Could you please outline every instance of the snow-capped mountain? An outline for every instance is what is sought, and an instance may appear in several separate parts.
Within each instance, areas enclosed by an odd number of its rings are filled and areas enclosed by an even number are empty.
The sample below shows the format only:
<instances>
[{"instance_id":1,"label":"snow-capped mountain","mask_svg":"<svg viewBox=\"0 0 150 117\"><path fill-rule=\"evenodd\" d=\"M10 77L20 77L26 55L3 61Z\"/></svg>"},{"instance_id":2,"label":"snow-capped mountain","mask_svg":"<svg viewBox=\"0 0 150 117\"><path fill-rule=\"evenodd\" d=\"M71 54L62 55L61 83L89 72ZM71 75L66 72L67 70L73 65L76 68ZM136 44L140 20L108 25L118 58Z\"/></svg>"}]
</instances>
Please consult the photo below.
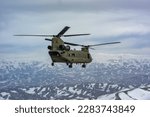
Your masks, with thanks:
<instances>
[{"instance_id":1,"label":"snow-capped mountain","mask_svg":"<svg viewBox=\"0 0 150 117\"><path fill-rule=\"evenodd\" d=\"M135 88L131 86L130 86L127 88L114 84L110 84L104 83L106 84L100 83L83 83L85 84L67 85L51 86L27 87L22 87L8 88L0 90L0 99L11 99L15 100L20 99L18 100L31 99L37 100L39 99L52 100L56 99L63 100L70 100L74 99L83 100L103 100L101 99L108 100L134 100L141 99L150 100L150 85L146 85Z\"/></svg>"},{"instance_id":2,"label":"snow-capped mountain","mask_svg":"<svg viewBox=\"0 0 150 117\"><path fill-rule=\"evenodd\" d=\"M49 61L41 61L35 60L25 61L21 61L17 59L11 59L13 58L8 59L0 58L0 99L150 99L149 87L150 81L150 59L146 57L132 56L122 55L109 57L111 56L102 54L95 56L96 60L93 63L89 64L86 69L83 68L79 65L75 65L70 70L66 65L62 64L58 64L53 67L51 66ZM137 97L132 96L135 94L137 94ZM136 92L140 92L139 95Z\"/></svg>"}]
</instances>

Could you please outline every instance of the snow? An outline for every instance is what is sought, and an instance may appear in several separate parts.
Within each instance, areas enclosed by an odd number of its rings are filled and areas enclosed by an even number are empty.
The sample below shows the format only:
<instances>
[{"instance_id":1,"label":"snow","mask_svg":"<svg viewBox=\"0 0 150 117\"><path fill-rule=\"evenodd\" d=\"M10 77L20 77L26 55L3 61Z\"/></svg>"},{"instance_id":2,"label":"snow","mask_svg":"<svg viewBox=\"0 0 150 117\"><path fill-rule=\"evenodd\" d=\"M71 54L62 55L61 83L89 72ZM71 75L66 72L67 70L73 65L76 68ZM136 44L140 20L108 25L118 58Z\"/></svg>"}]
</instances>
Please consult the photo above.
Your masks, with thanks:
<instances>
[{"instance_id":1,"label":"snow","mask_svg":"<svg viewBox=\"0 0 150 117\"><path fill-rule=\"evenodd\" d=\"M1 94L2 96L11 95L9 93L3 92Z\"/></svg>"},{"instance_id":2,"label":"snow","mask_svg":"<svg viewBox=\"0 0 150 117\"><path fill-rule=\"evenodd\" d=\"M46 98L46 96L50 93L48 92L44 95L42 96Z\"/></svg>"},{"instance_id":3,"label":"snow","mask_svg":"<svg viewBox=\"0 0 150 117\"><path fill-rule=\"evenodd\" d=\"M125 89L118 92L118 94L118 95L121 100L150 100L150 92L139 88L133 89L129 89L125 88ZM108 94L100 96L96 99L100 100L113 100L117 97L115 96L117 93L116 91L116 93ZM127 94L125 92L126 90Z\"/></svg>"},{"instance_id":4,"label":"snow","mask_svg":"<svg viewBox=\"0 0 150 117\"><path fill-rule=\"evenodd\" d=\"M69 90L68 91L74 94L75 94L75 93L79 95L80 93L81 95L82 90L80 89L74 89L74 87L69 87Z\"/></svg>"},{"instance_id":5,"label":"snow","mask_svg":"<svg viewBox=\"0 0 150 117\"><path fill-rule=\"evenodd\" d=\"M75 87L69 87L69 90L68 91L72 92L70 93L75 93L76 92L73 88Z\"/></svg>"},{"instance_id":6,"label":"snow","mask_svg":"<svg viewBox=\"0 0 150 117\"><path fill-rule=\"evenodd\" d=\"M97 100L114 100L115 98L115 94L117 93L112 93L114 94L109 94L101 96L98 97Z\"/></svg>"},{"instance_id":7,"label":"snow","mask_svg":"<svg viewBox=\"0 0 150 117\"><path fill-rule=\"evenodd\" d=\"M42 90L37 94L41 95L43 91L44 92L46 89L47 88L42 88Z\"/></svg>"},{"instance_id":8,"label":"snow","mask_svg":"<svg viewBox=\"0 0 150 117\"><path fill-rule=\"evenodd\" d=\"M35 94L35 88L29 88L29 90L25 90L26 93L31 94Z\"/></svg>"},{"instance_id":9,"label":"snow","mask_svg":"<svg viewBox=\"0 0 150 117\"><path fill-rule=\"evenodd\" d=\"M7 83L9 81L7 80L5 81L0 81L0 84Z\"/></svg>"},{"instance_id":10,"label":"snow","mask_svg":"<svg viewBox=\"0 0 150 117\"><path fill-rule=\"evenodd\" d=\"M68 96L69 94L64 91L60 90L57 90L57 96Z\"/></svg>"},{"instance_id":11,"label":"snow","mask_svg":"<svg viewBox=\"0 0 150 117\"><path fill-rule=\"evenodd\" d=\"M128 95L136 99L141 100L150 100L150 92L148 91L143 90L143 89L138 88L130 91L128 91Z\"/></svg>"},{"instance_id":12,"label":"snow","mask_svg":"<svg viewBox=\"0 0 150 117\"><path fill-rule=\"evenodd\" d=\"M0 94L2 95L1 99L5 96L7 96L7 98L5 98L6 100L9 99L10 95L11 96L9 93L3 92L1 93Z\"/></svg>"},{"instance_id":13,"label":"snow","mask_svg":"<svg viewBox=\"0 0 150 117\"><path fill-rule=\"evenodd\" d=\"M75 92L79 95L80 94L81 94L81 89Z\"/></svg>"},{"instance_id":14,"label":"snow","mask_svg":"<svg viewBox=\"0 0 150 117\"><path fill-rule=\"evenodd\" d=\"M119 93L119 98L120 96L121 100L132 100L134 99L128 96L128 95L123 92Z\"/></svg>"},{"instance_id":15,"label":"snow","mask_svg":"<svg viewBox=\"0 0 150 117\"><path fill-rule=\"evenodd\" d=\"M18 92L14 90L10 91L13 93L17 93Z\"/></svg>"},{"instance_id":16,"label":"snow","mask_svg":"<svg viewBox=\"0 0 150 117\"><path fill-rule=\"evenodd\" d=\"M0 100L5 100L5 98L1 97L0 96Z\"/></svg>"}]
</instances>

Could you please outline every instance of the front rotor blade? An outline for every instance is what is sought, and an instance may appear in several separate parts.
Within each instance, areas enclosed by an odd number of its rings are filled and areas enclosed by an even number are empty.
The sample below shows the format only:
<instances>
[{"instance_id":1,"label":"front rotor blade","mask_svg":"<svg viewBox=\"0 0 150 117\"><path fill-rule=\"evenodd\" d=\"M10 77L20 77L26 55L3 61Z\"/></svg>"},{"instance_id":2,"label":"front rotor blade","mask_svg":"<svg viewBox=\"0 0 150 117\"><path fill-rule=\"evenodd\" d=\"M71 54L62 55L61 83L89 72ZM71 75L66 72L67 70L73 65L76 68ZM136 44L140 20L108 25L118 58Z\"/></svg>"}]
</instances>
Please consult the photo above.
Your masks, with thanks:
<instances>
[{"instance_id":1,"label":"front rotor blade","mask_svg":"<svg viewBox=\"0 0 150 117\"><path fill-rule=\"evenodd\" d=\"M66 44L74 46L81 46L83 45L77 44L66 42L63 43ZM52 41L52 39L45 38L46 41Z\"/></svg>"},{"instance_id":2,"label":"front rotor blade","mask_svg":"<svg viewBox=\"0 0 150 117\"><path fill-rule=\"evenodd\" d=\"M57 37L57 35L37 35L23 34L18 34L16 35L12 35L15 36L31 36L44 37ZM91 35L87 33L88 34L74 34L66 35L62 35L60 36L67 37L76 36L80 36Z\"/></svg>"},{"instance_id":3,"label":"front rotor blade","mask_svg":"<svg viewBox=\"0 0 150 117\"><path fill-rule=\"evenodd\" d=\"M117 44L122 42L110 42L108 43L104 43L92 45L88 45L89 47L96 46L106 45L113 44Z\"/></svg>"},{"instance_id":4,"label":"front rotor blade","mask_svg":"<svg viewBox=\"0 0 150 117\"><path fill-rule=\"evenodd\" d=\"M85 34L75 34L65 35L62 36L66 37L75 36L79 36L90 35L89 33Z\"/></svg>"},{"instance_id":5,"label":"front rotor blade","mask_svg":"<svg viewBox=\"0 0 150 117\"><path fill-rule=\"evenodd\" d=\"M71 27L66 26L56 35L56 37L60 37Z\"/></svg>"},{"instance_id":6,"label":"front rotor blade","mask_svg":"<svg viewBox=\"0 0 150 117\"><path fill-rule=\"evenodd\" d=\"M46 37L54 37L54 35L28 35L24 34L20 34L18 35L13 35L16 36L33 36Z\"/></svg>"},{"instance_id":7,"label":"front rotor blade","mask_svg":"<svg viewBox=\"0 0 150 117\"><path fill-rule=\"evenodd\" d=\"M46 41L52 41L52 39L45 38Z\"/></svg>"}]
</instances>

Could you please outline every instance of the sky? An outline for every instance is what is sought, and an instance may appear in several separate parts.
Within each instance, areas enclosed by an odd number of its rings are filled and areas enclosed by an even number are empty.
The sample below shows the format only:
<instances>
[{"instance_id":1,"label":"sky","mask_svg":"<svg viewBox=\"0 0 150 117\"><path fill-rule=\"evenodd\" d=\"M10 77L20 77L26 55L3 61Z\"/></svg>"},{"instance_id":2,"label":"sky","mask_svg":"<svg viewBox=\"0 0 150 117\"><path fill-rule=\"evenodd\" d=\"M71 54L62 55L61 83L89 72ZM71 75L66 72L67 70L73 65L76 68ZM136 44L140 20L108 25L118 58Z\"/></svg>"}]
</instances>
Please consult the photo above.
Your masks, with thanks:
<instances>
[{"instance_id":1,"label":"sky","mask_svg":"<svg viewBox=\"0 0 150 117\"><path fill-rule=\"evenodd\" d=\"M16 37L12 35L17 34L57 34L60 30L66 26L72 27L64 34L83 33L89 33L92 35L81 37L73 37L63 38L64 41L88 45L89 44L95 44L116 41L120 41L121 44L101 46L102 47L95 47L95 51L91 50L92 53L125 54L150 55L150 6L149 8L150 0L10 0L1 0L0 3L0 55L22 55L22 54L27 56L31 55L42 56L47 56L47 46L50 42L45 41L43 37Z\"/></svg>"}]
</instances>

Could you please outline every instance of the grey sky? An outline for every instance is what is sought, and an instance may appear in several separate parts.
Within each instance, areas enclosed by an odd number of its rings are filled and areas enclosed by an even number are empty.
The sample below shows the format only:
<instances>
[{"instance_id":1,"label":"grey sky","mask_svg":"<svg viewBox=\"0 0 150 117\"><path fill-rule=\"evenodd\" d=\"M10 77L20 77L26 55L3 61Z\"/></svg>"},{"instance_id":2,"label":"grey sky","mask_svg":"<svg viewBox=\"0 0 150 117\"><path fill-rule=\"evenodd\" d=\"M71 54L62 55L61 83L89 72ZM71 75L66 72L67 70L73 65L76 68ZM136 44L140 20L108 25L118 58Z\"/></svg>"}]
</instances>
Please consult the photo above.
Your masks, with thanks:
<instances>
[{"instance_id":1,"label":"grey sky","mask_svg":"<svg viewBox=\"0 0 150 117\"><path fill-rule=\"evenodd\" d=\"M74 33L90 33L93 35L82 37L65 38L63 40L77 43L90 44L100 43L112 41L121 41L122 43L118 45L106 46L100 47L96 47L97 50L94 52L115 53L121 53L142 54L149 55L150 53L150 6L149 8L150 0L29 0L14 0L10 1L8 0L4 0L0 2L0 53L13 53L18 54L22 52L30 53L39 53L40 56L43 52L47 52L46 48L49 42L45 42L43 38L25 37L14 37L11 35L16 34L57 34L63 27L67 25L71 27L67 34Z\"/></svg>"}]
</instances>

